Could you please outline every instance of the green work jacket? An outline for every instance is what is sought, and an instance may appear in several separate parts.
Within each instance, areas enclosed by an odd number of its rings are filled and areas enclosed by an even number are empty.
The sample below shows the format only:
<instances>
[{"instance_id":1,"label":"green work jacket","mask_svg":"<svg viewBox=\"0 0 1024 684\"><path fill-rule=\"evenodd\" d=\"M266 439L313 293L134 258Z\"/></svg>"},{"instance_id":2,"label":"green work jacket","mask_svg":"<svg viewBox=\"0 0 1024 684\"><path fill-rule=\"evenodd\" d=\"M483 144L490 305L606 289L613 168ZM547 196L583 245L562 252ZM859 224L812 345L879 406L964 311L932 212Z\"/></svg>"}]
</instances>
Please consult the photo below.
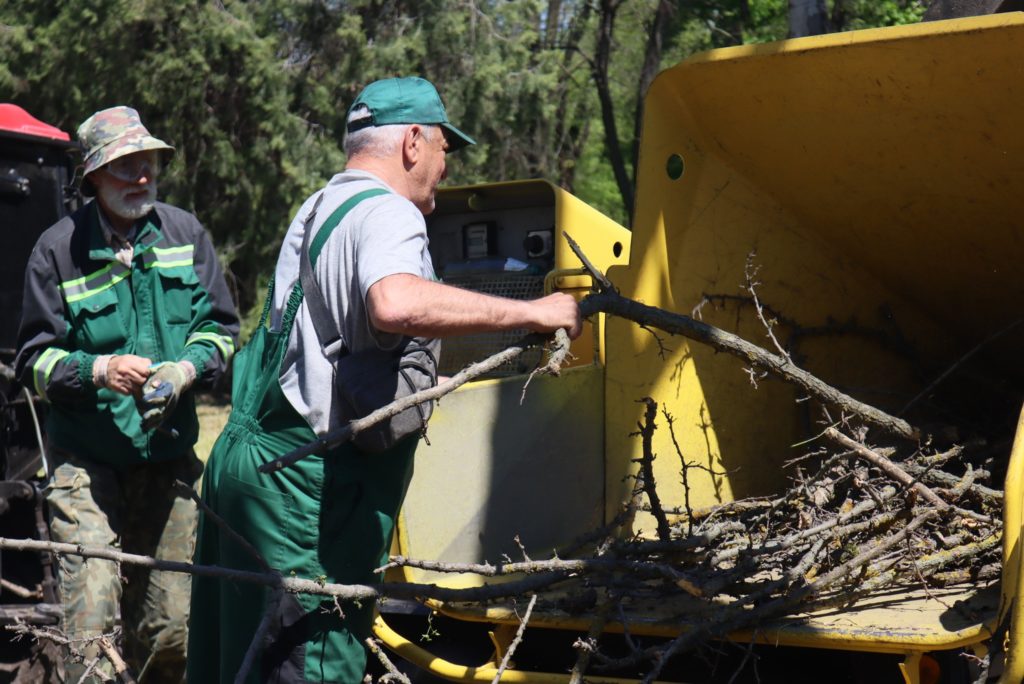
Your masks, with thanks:
<instances>
[{"instance_id":1,"label":"green work jacket","mask_svg":"<svg viewBox=\"0 0 1024 684\"><path fill-rule=\"evenodd\" d=\"M161 432L144 432L133 398L93 385L93 365L99 355L134 354L158 362L188 360L195 366L198 386L211 384L226 368L236 346L239 324L215 251L205 230L192 214L161 202L138 223L131 266L120 263L103 237L95 200L43 232L32 252L26 272L24 300L15 368L20 381L48 401L47 430L50 443L78 455L116 466L171 459L192 448L199 432L192 391L186 392Z\"/></svg>"}]
</instances>

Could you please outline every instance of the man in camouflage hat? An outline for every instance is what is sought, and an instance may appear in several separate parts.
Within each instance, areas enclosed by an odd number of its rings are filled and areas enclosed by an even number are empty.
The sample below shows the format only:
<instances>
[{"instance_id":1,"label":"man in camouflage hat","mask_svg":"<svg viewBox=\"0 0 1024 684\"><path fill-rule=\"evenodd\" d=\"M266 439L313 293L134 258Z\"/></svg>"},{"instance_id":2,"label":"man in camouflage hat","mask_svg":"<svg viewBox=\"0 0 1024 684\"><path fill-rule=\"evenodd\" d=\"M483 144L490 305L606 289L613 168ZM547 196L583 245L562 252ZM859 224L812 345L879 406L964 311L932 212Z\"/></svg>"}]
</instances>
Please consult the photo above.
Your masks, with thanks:
<instances>
[{"instance_id":1,"label":"man in camouflage hat","mask_svg":"<svg viewBox=\"0 0 1024 684\"><path fill-rule=\"evenodd\" d=\"M174 492L175 479L195 484L204 468L192 450L199 431L192 387L210 385L224 372L235 348L240 324L210 239L194 215L156 200L161 164L174 148L149 134L135 110L121 105L92 114L77 131L85 152L82 194L96 198L42 233L29 259L15 368L21 381L49 403L47 428L50 469L46 491L53 540L89 546L120 546L124 551L178 561L191 561L198 512L191 499ZM181 681L184 675L190 581L186 574L151 571L101 560L64 557L60 564L63 627L72 644L66 659L67 681L76 682L99 652L95 637L113 632L120 613L126 660L142 682Z\"/></svg>"}]
</instances>

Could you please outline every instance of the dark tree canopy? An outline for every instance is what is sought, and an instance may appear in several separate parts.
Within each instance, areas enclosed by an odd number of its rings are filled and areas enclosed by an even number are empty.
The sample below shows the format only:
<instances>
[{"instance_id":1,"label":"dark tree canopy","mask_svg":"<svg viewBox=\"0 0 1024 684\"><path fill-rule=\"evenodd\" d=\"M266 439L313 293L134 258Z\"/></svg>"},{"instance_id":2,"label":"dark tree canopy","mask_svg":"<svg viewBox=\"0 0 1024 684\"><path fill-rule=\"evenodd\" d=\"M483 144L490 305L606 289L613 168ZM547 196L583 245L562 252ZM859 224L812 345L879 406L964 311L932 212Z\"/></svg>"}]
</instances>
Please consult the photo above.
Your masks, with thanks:
<instances>
[{"instance_id":1,"label":"dark tree canopy","mask_svg":"<svg viewBox=\"0 0 1024 684\"><path fill-rule=\"evenodd\" d=\"M439 85L452 119L480 143L449 159L449 184L545 177L628 225L643 95L657 71L698 50L787 37L790 0L600 0L267 0L244 2L237 0L6 0L0 7L0 97L69 132L95 110L121 103L136 107L153 133L176 146L176 154L161 183L161 196L196 213L212 233L245 311L261 299L260 289L272 267L284 228L305 196L343 166L342 140L345 111L362 86L375 78L420 74ZM827 10L827 29L832 31L918 21L926 3L915 0L817 0L812 5Z\"/></svg>"}]
</instances>

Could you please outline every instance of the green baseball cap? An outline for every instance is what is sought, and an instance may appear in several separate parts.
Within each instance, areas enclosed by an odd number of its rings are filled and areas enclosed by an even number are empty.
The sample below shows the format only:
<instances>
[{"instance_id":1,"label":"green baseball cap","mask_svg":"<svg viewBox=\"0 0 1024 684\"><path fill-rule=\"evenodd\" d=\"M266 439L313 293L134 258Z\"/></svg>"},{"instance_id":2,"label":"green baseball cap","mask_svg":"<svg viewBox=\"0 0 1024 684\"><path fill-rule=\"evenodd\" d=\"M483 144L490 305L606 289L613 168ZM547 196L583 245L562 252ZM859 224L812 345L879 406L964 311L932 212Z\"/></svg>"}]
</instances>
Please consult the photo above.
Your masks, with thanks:
<instances>
[{"instance_id":1,"label":"green baseball cap","mask_svg":"<svg viewBox=\"0 0 1024 684\"><path fill-rule=\"evenodd\" d=\"M352 132L372 126L399 124L439 125L444 131L449 145L449 151L454 151L466 146L475 144L474 140L450 124L443 103L435 87L427 80L415 77L380 79L366 86L349 109L347 131ZM367 115L353 117L353 112L361 106L366 108Z\"/></svg>"}]
</instances>

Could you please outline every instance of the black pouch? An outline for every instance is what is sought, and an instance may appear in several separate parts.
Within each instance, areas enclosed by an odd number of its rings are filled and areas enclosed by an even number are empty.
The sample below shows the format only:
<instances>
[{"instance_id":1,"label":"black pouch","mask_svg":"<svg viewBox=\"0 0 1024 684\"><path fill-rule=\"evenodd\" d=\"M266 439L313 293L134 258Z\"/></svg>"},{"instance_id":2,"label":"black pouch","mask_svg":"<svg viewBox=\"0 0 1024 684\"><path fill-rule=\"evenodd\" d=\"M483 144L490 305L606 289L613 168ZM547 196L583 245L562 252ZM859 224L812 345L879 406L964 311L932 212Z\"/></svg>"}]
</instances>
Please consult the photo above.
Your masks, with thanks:
<instances>
[{"instance_id":1,"label":"black pouch","mask_svg":"<svg viewBox=\"0 0 1024 684\"><path fill-rule=\"evenodd\" d=\"M337 363L335 369L335 381L342 408L341 413L344 420L351 421L363 417L395 401L432 387L437 384L437 353L440 341L420 338L405 338L396 350L371 349L344 355ZM409 408L355 435L353 439L356 445L367 451L378 452L386 450L398 442L415 433L425 434L427 422L432 414L433 400Z\"/></svg>"}]
</instances>

